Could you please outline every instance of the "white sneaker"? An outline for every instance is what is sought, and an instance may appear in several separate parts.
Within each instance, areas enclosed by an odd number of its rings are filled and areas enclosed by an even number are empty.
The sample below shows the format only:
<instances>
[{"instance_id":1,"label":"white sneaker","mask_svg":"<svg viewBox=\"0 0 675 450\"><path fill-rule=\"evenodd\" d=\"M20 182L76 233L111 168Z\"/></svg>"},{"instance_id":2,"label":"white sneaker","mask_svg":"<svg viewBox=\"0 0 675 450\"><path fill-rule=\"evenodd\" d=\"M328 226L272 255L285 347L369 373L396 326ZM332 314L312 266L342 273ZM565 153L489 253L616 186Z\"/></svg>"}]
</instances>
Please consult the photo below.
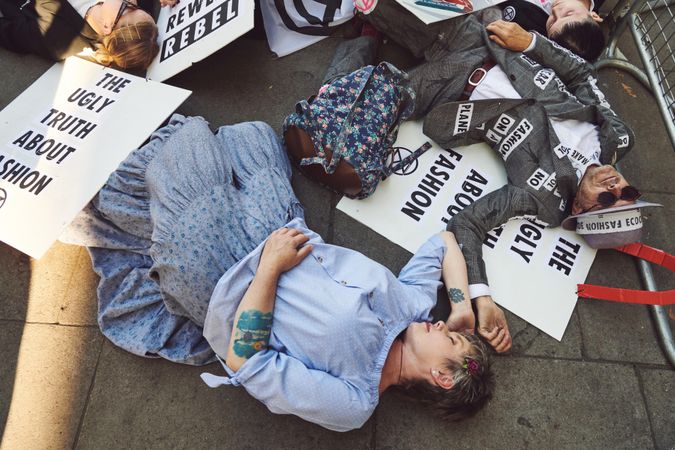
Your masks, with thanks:
<instances>
[{"instance_id":1,"label":"white sneaker","mask_svg":"<svg viewBox=\"0 0 675 450\"><path fill-rule=\"evenodd\" d=\"M363 14L368 14L374 10L377 4L377 0L354 0L354 5L356 9L357 10Z\"/></svg>"}]
</instances>

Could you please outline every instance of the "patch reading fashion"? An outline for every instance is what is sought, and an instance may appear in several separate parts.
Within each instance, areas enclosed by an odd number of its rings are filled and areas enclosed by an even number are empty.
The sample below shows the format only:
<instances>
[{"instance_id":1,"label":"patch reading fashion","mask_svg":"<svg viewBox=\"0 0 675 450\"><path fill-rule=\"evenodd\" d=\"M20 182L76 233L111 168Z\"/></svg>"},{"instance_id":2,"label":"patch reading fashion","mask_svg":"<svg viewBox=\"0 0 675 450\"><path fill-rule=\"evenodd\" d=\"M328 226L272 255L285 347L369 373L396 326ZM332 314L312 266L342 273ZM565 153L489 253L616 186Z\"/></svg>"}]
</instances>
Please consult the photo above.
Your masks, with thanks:
<instances>
[{"instance_id":1,"label":"patch reading fashion","mask_svg":"<svg viewBox=\"0 0 675 450\"><path fill-rule=\"evenodd\" d=\"M474 103L463 103L458 106L458 109L455 122L453 135L456 135L464 133L468 131L470 126L473 113Z\"/></svg>"},{"instance_id":2,"label":"patch reading fashion","mask_svg":"<svg viewBox=\"0 0 675 450\"><path fill-rule=\"evenodd\" d=\"M527 184L534 189L538 191L541 187L549 177L549 173L538 167L532 174L527 181Z\"/></svg>"},{"instance_id":3,"label":"patch reading fashion","mask_svg":"<svg viewBox=\"0 0 675 450\"><path fill-rule=\"evenodd\" d=\"M543 91L548 85L555 77L555 73L550 69L542 69L538 71L533 80L535 85L538 86Z\"/></svg>"},{"instance_id":4,"label":"patch reading fashion","mask_svg":"<svg viewBox=\"0 0 675 450\"><path fill-rule=\"evenodd\" d=\"M605 214L598 214L577 218L576 232L583 235L596 234L604 234L610 232L632 231L642 228L642 216L638 208L632 210L622 211Z\"/></svg>"},{"instance_id":5,"label":"patch reading fashion","mask_svg":"<svg viewBox=\"0 0 675 450\"><path fill-rule=\"evenodd\" d=\"M529 135L533 129L532 124L527 119L523 119L518 125L504 140L500 146L498 151L505 161L507 160L512 151L520 145Z\"/></svg>"}]
</instances>

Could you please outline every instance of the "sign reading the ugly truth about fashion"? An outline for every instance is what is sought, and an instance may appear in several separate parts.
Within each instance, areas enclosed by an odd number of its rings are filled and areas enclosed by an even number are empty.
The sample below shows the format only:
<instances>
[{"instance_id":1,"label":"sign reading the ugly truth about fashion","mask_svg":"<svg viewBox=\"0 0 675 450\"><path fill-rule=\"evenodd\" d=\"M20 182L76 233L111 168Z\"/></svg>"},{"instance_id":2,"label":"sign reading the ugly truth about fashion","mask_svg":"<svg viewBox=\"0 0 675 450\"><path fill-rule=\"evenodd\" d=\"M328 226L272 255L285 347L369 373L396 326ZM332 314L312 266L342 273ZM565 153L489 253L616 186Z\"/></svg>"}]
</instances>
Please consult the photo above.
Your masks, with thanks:
<instances>
[{"instance_id":1,"label":"sign reading the ugly truth about fashion","mask_svg":"<svg viewBox=\"0 0 675 450\"><path fill-rule=\"evenodd\" d=\"M254 22L254 2L250 0L183 0L172 7L162 7L157 23L159 31L159 53L148 69L147 77L156 81L163 81L182 71L225 46L235 39L253 28Z\"/></svg>"},{"instance_id":2,"label":"sign reading the ugly truth about fashion","mask_svg":"<svg viewBox=\"0 0 675 450\"><path fill-rule=\"evenodd\" d=\"M448 222L459 212L487 194L502 187L507 182L502 157L484 143L444 150L435 145L401 174L393 175L379 185L374 195L364 200L342 199L337 208L413 253L433 234L444 230ZM484 241L483 250L492 296L499 304L558 340L562 338L576 303L576 284L584 282L596 253L575 233L558 228L550 229L533 220L510 220L504 227L491 230ZM406 122L401 126L395 146L414 150L429 139L423 135L421 122Z\"/></svg>"},{"instance_id":3,"label":"sign reading the ugly truth about fashion","mask_svg":"<svg viewBox=\"0 0 675 450\"><path fill-rule=\"evenodd\" d=\"M104 184L109 175L130 152L141 144L189 95L189 91L153 82L110 69L73 57L62 63L56 64L0 113L0 240L38 259L58 237L64 228Z\"/></svg>"}]
</instances>

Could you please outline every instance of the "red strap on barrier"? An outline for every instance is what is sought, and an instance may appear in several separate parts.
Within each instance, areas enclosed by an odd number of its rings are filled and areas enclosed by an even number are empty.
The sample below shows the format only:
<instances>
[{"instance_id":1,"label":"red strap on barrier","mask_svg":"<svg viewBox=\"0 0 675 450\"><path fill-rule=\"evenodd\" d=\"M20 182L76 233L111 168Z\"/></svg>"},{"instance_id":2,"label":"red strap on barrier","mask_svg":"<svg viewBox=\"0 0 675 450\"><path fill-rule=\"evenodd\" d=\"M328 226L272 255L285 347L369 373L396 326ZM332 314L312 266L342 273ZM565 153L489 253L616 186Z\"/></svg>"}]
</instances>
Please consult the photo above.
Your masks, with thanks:
<instances>
[{"instance_id":1,"label":"red strap on barrier","mask_svg":"<svg viewBox=\"0 0 675 450\"><path fill-rule=\"evenodd\" d=\"M639 243L636 243L616 248L616 250L626 253L663 267L675 273L675 256L672 255L664 251Z\"/></svg>"},{"instance_id":2,"label":"red strap on barrier","mask_svg":"<svg viewBox=\"0 0 675 450\"><path fill-rule=\"evenodd\" d=\"M584 298L593 298L618 302L651 305L659 305L663 306L668 305L675 304L675 290L663 291L647 291L606 287L593 285L577 284L577 296Z\"/></svg>"},{"instance_id":3,"label":"red strap on barrier","mask_svg":"<svg viewBox=\"0 0 675 450\"><path fill-rule=\"evenodd\" d=\"M577 284L577 296L584 298L592 298L619 302L662 306L675 304L675 290L663 291L647 291L606 287L593 285L581 284ZM644 260L661 266L675 273L675 256L661 250L639 243L636 243L616 248L617 250Z\"/></svg>"}]
</instances>

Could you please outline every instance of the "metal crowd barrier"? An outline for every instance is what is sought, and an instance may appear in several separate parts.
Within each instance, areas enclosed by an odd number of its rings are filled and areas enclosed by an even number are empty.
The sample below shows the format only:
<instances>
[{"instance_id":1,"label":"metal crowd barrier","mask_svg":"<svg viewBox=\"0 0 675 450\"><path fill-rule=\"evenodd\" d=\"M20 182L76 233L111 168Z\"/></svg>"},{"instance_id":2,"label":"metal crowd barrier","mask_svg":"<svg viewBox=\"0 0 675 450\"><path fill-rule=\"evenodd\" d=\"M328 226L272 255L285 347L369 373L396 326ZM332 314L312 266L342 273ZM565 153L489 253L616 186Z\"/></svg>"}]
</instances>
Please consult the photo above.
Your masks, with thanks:
<instances>
[{"instance_id":1,"label":"metal crowd barrier","mask_svg":"<svg viewBox=\"0 0 675 450\"><path fill-rule=\"evenodd\" d=\"M627 71L636 78L653 93L671 141L671 145L675 148L675 56L673 52L675 45L675 0L644 0L632 1L626 0L615 6L609 18L613 23L610 33L610 41L604 54L596 64L596 68L613 67ZM671 365L675 368L675 346L666 308L662 306L651 306L652 314L664 352ZM618 39L627 28L632 33L644 70L626 60L617 47ZM639 263L642 279L646 289L650 291L658 291L653 275L650 264L640 259Z\"/></svg>"}]
</instances>

